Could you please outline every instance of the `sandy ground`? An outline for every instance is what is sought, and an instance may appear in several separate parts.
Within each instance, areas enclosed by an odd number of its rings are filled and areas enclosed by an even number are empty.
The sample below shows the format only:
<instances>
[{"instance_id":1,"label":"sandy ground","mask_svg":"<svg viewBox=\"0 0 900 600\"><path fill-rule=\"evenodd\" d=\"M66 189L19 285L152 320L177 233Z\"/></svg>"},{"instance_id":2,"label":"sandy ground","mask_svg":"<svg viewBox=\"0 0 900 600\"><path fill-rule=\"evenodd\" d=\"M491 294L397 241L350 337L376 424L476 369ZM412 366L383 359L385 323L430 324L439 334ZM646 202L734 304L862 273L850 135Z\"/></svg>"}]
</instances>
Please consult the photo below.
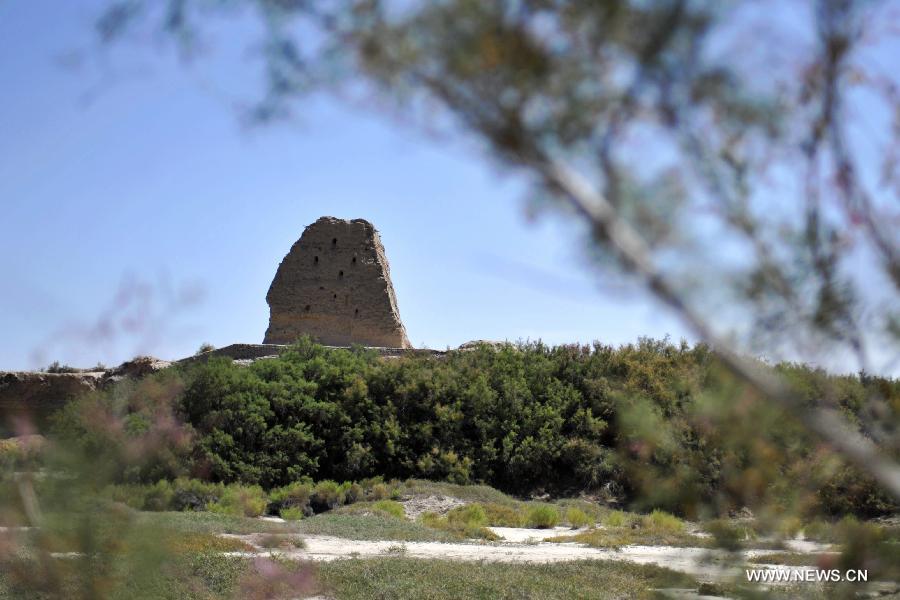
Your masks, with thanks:
<instances>
[{"instance_id":1,"label":"sandy ground","mask_svg":"<svg viewBox=\"0 0 900 600\"><path fill-rule=\"evenodd\" d=\"M407 518L411 520L415 520L423 513L430 512L441 515L445 514L452 509L465 504L462 500L448 496L438 495L431 495L427 496L416 496L400 501L403 507Z\"/></svg>"},{"instance_id":2,"label":"sandy ground","mask_svg":"<svg viewBox=\"0 0 900 600\"><path fill-rule=\"evenodd\" d=\"M498 542L468 542L450 543L434 542L362 541L327 536L301 535L307 548L269 550L258 546L263 535L226 535L245 541L258 548L257 553L230 553L234 555L253 556L275 554L300 560L327 561L349 558L397 555L428 559L501 562L514 563L546 563L579 560L608 560L625 561L640 564L654 564L709 580L726 580L742 574L742 567L734 567L734 556L720 550L658 546L627 546L617 550L592 548L578 543L554 543L541 541L546 537L574 532L570 529L541 530L497 527L491 529L506 539ZM807 542L792 550L803 552L816 552L827 551L827 547ZM777 552L772 550L752 550L742 553L745 558ZM777 568L803 570L807 568L778 565L754 565L759 568Z\"/></svg>"}]
</instances>

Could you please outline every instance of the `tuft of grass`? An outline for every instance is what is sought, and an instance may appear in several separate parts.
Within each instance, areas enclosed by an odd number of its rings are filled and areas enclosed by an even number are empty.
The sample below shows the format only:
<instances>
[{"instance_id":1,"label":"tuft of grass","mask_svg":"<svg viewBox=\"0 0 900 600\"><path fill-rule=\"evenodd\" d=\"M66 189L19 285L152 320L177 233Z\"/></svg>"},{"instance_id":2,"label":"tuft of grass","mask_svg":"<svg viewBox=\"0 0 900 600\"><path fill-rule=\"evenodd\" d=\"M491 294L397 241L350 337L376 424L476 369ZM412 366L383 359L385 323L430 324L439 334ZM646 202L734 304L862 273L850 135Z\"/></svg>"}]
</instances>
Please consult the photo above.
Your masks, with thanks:
<instances>
[{"instance_id":1,"label":"tuft of grass","mask_svg":"<svg viewBox=\"0 0 900 600\"><path fill-rule=\"evenodd\" d=\"M368 494L369 499L376 501L381 500L390 499L391 495L391 491L387 485L381 481L372 485Z\"/></svg>"},{"instance_id":2,"label":"tuft of grass","mask_svg":"<svg viewBox=\"0 0 900 600\"><path fill-rule=\"evenodd\" d=\"M442 517L434 513L425 513L418 518L421 524L432 529L445 532L457 539L482 539L491 541L498 540L498 536L484 526L487 524L487 517L484 510L480 505L472 504L453 509L447 515Z\"/></svg>"},{"instance_id":3,"label":"tuft of grass","mask_svg":"<svg viewBox=\"0 0 900 600\"><path fill-rule=\"evenodd\" d=\"M591 525L594 523L593 519L586 513L582 510L576 507L571 507L566 510L566 514L565 518L568 523L573 529L577 529Z\"/></svg>"},{"instance_id":4,"label":"tuft of grass","mask_svg":"<svg viewBox=\"0 0 900 600\"><path fill-rule=\"evenodd\" d=\"M618 510L614 510L603 517L601 521L604 526L609 527L621 527L630 526L632 521L631 517L623 511Z\"/></svg>"},{"instance_id":5,"label":"tuft of grass","mask_svg":"<svg viewBox=\"0 0 900 600\"><path fill-rule=\"evenodd\" d=\"M458 507L449 511L446 518L450 523L472 527L482 527L488 525L488 520L487 515L483 507L479 504L470 504Z\"/></svg>"},{"instance_id":6,"label":"tuft of grass","mask_svg":"<svg viewBox=\"0 0 900 600\"><path fill-rule=\"evenodd\" d=\"M734 551L742 548L745 541L755 540L757 536L755 531L751 527L744 523L730 521L726 519L717 519L703 524L704 531L711 534L715 541L716 546L727 550Z\"/></svg>"},{"instance_id":7,"label":"tuft of grass","mask_svg":"<svg viewBox=\"0 0 900 600\"><path fill-rule=\"evenodd\" d=\"M404 544L400 543L396 543L388 546L383 552L384 554L401 555L405 555L408 550Z\"/></svg>"},{"instance_id":8,"label":"tuft of grass","mask_svg":"<svg viewBox=\"0 0 900 600\"><path fill-rule=\"evenodd\" d=\"M284 519L288 521L298 521L304 518L305 514L303 509L298 507L288 507L286 508L282 508L279 512L279 516Z\"/></svg>"},{"instance_id":9,"label":"tuft of grass","mask_svg":"<svg viewBox=\"0 0 900 600\"><path fill-rule=\"evenodd\" d=\"M676 534L685 531L685 524L681 519L662 510L656 509L642 519L642 527L655 532Z\"/></svg>"},{"instance_id":10,"label":"tuft of grass","mask_svg":"<svg viewBox=\"0 0 900 600\"><path fill-rule=\"evenodd\" d=\"M393 500L384 499L377 501L372 504L372 508L377 511L379 511L397 519L405 519L405 512L403 506L399 503Z\"/></svg>"},{"instance_id":11,"label":"tuft of grass","mask_svg":"<svg viewBox=\"0 0 900 600\"><path fill-rule=\"evenodd\" d=\"M488 525L492 526L507 527L520 527L525 523L525 518L521 511L514 507L508 505L491 502L480 504L486 516Z\"/></svg>"},{"instance_id":12,"label":"tuft of grass","mask_svg":"<svg viewBox=\"0 0 900 600\"><path fill-rule=\"evenodd\" d=\"M554 506L547 504L534 505L529 508L526 520L528 527L540 529L548 529L554 527L559 521L559 513Z\"/></svg>"},{"instance_id":13,"label":"tuft of grass","mask_svg":"<svg viewBox=\"0 0 900 600\"><path fill-rule=\"evenodd\" d=\"M708 547L711 541L686 533L684 522L670 514L658 510L641 517L617 511L607 514L603 520L604 528L592 529L573 536L569 535L548 538L547 541L556 542L581 542L593 547L606 548L617 548L629 545L665 545L687 547Z\"/></svg>"},{"instance_id":14,"label":"tuft of grass","mask_svg":"<svg viewBox=\"0 0 900 600\"><path fill-rule=\"evenodd\" d=\"M165 537L165 549L173 553L180 554L203 552L253 551L253 547L239 539L222 537L217 535L197 532L185 533L168 532Z\"/></svg>"}]
</instances>

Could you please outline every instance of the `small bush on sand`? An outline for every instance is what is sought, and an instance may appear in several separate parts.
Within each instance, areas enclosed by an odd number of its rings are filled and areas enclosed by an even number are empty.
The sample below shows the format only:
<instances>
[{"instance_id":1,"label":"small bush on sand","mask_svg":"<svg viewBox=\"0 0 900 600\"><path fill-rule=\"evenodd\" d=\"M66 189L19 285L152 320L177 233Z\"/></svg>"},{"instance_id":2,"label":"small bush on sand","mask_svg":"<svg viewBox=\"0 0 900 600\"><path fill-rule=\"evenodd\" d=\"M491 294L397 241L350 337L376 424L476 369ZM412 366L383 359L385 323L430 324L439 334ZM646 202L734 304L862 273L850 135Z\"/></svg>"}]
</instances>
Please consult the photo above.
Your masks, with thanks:
<instances>
[{"instance_id":1,"label":"small bush on sand","mask_svg":"<svg viewBox=\"0 0 900 600\"><path fill-rule=\"evenodd\" d=\"M390 488L378 478L374 478L363 483L364 487L367 491L367 499L376 501L390 498Z\"/></svg>"},{"instance_id":2,"label":"small bush on sand","mask_svg":"<svg viewBox=\"0 0 900 600\"><path fill-rule=\"evenodd\" d=\"M616 510L609 513L602 518L602 524L607 527L622 527L630 525L632 520L629 515L622 511Z\"/></svg>"},{"instance_id":3,"label":"small bush on sand","mask_svg":"<svg viewBox=\"0 0 900 600\"><path fill-rule=\"evenodd\" d=\"M593 524L593 520L589 515L579 508L571 507L566 510L566 520L573 529L578 529Z\"/></svg>"},{"instance_id":4,"label":"small bush on sand","mask_svg":"<svg viewBox=\"0 0 900 600\"><path fill-rule=\"evenodd\" d=\"M344 494L340 485L333 481L329 480L325 480L316 484L312 491L310 498L310 506L315 513L319 513L334 509L340 506L344 503Z\"/></svg>"},{"instance_id":5,"label":"small bush on sand","mask_svg":"<svg viewBox=\"0 0 900 600\"><path fill-rule=\"evenodd\" d=\"M280 509L279 516L282 518L289 521L298 521L304 518L305 515L304 510L298 507L288 507Z\"/></svg>"},{"instance_id":6,"label":"small bush on sand","mask_svg":"<svg viewBox=\"0 0 900 600\"><path fill-rule=\"evenodd\" d=\"M360 484L356 483L345 482L341 487L344 495L344 500L346 504L351 504L365 500L365 493L364 489Z\"/></svg>"},{"instance_id":7,"label":"small bush on sand","mask_svg":"<svg viewBox=\"0 0 900 600\"><path fill-rule=\"evenodd\" d=\"M659 509L653 511L642 519L641 524L644 528L661 533L679 533L683 531L685 527L684 522L677 517Z\"/></svg>"},{"instance_id":8,"label":"small bush on sand","mask_svg":"<svg viewBox=\"0 0 900 600\"><path fill-rule=\"evenodd\" d=\"M447 519L450 523L459 525L481 527L488 525L488 519L484 508L478 504L469 504L455 508L448 512Z\"/></svg>"},{"instance_id":9,"label":"small bush on sand","mask_svg":"<svg viewBox=\"0 0 900 600\"><path fill-rule=\"evenodd\" d=\"M755 539L756 535L752 528L740 523L731 522L725 519L717 519L704 524L703 529L712 535L715 541L717 547L732 551L740 550L743 540Z\"/></svg>"},{"instance_id":10,"label":"small bush on sand","mask_svg":"<svg viewBox=\"0 0 900 600\"><path fill-rule=\"evenodd\" d=\"M296 509L306 516L312 515L312 510L309 503L313 493L313 486L311 482L307 481L298 481L279 488L271 490L269 496L271 503L270 510L280 513L287 509Z\"/></svg>"},{"instance_id":11,"label":"small bush on sand","mask_svg":"<svg viewBox=\"0 0 900 600\"><path fill-rule=\"evenodd\" d=\"M152 511L163 511L170 510L174 496L174 492L172 484L169 481L161 480L155 484L146 487L143 510Z\"/></svg>"},{"instance_id":12,"label":"small bush on sand","mask_svg":"<svg viewBox=\"0 0 900 600\"><path fill-rule=\"evenodd\" d=\"M559 522L559 514L556 508L550 505L544 504L532 506L528 511L527 520L527 524L529 528L545 529L554 527Z\"/></svg>"},{"instance_id":13,"label":"small bush on sand","mask_svg":"<svg viewBox=\"0 0 900 600\"><path fill-rule=\"evenodd\" d=\"M208 510L212 512L234 516L255 517L260 516L266 509L268 502L265 494L259 486L230 485L225 488L224 494L218 501L208 505Z\"/></svg>"},{"instance_id":14,"label":"small bush on sand","mask_svg":"<svg viewBox=\"0 0 900 600\"><path fill-rule=\"evenodd\" d=\"M196 511L205 510L208 504L219 501L225 490L224 484L207 482L196 479L178 478L172 484L173 494L171 499L170 510L183 511Z\"/></svg>"},{"instance_id":15,"label":"small bush on sand","mask_svg":"<svg viewBox=\"0 0 900 600\"><path fill-rule=\"evenodd\" d=\"M403 506L398 502L391 500L380 500L372 504L373 509L387 514L393 517L401 519L405 519L405 512Z\"/></svg>"},{"instance_id":16,"label":"small bush on sand","mask_svg":"<svg viewBox=\"0 0 900 600\"><path fill-rule=\"evenodd\" d=\"M475 539L498 540L498 536L484 526L487 520L484 510L479 505L468 505L454 509L444 517L428 512L420 516L420 522L425 526L447 532L461 539Z\"/></svg>"},{"instance_id":17,"label":"small bush on sand","mask_svg":"<svg viewBox=\"0 0 900 600\"><path fill-rule=\"evenodd\" d=\"M482 503L481 505L486 515L487 521L490 526L509 527L521 527L524 521L524 518L521 512L512 507L496 503Z\"/></svg>"}]
</instances>

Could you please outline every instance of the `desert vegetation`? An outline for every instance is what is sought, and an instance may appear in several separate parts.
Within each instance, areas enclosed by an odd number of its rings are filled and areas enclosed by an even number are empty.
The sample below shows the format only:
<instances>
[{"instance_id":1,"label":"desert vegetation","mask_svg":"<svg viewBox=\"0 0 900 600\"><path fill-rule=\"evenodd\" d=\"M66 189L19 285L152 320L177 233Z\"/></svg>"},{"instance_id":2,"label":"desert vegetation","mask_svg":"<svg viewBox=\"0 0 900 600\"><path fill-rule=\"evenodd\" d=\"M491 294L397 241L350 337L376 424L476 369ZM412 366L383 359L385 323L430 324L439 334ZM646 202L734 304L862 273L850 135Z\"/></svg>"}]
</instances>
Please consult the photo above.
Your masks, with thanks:
<instances>
[{"instance_id":1,"label":"desert vegetation","mask_svg":"<svg viewBox=\"0 0 900 600\"><path fill-rule=\"evenodd\" d=\"M3 444L4 481L0 526L25 529L13 547L30 550L7 558L7 589L66 590L69 585L108 586L127 591L128 568L158 568L174 559L177 585L211 585L217 590L341 581L337 567L323 567L316 576L294 564L261 566L228 552L297 552L308 535L394 544L380 554L411 565L404 543L502 543L503 528L528 528L530 543L576 544L609 552L632 546L779 552L789 564L811 563L869 569L873 577L892 578L899 530L889 521L868 521L897 509L871 480L818 445L788 415L771 415L749 390L726 374L706 347L647 340L619 348L603 346L485 345L436 357L411 355L387 361L364 349L329 349L302 339L281 355L244 366L219 358L169 368L140 380L126 380L72 402L54 416L52 430L36 444ZM788 378L813 403L823 390L840 392L828 398L853 420L864 396L877 392L896 404L897 382L864 374L840 376L794 364L764 365ZM722 416L721 407L740 398L747 418L762 419L767 426L751 435ZM110 559L110 567L69 570L50 558L66 553ZM820 555L794 554L785 543L798 537L836 549ZM423 505L409 516L406 502L417 497L450 502ZM381 558L364 558L343 570L379 568ZM222 570L208 584L195 580L206 567Z\"/></svg>"},{"instance_id":2,"label":"desert vegetation","mask_svg":"<svg viewBox=\"0 0 900 600\"><path fill-rule=\"evenodd\" d=\"M712 517L767 501L782 514L875 516L890 513L896 506L868 477L821 448L790 416L765 410L753 393L725 373L707 347L648 340L616 349L605 345L549 347L535 343L449 352L445 357L407 357L386 361L365 350L328 349L304 339L280 356L244 367L223 358L167 371L137 384L127 384L69 405L56 420L55 435L106 465L117 483L155 483L185 475L223 484L244 483L241 499L222 499L222 511L266 490L275 490L286 511L303 504L316 513L340 505L344 496L360 496L361 490L326 482L419 478L463 484L483 483L518 496L548 493L560 497L589 491L604 499L643 510L658 508L689 517ZM812 404L824 394L850 420L857 419L865 397L875 393L896 405L900 386L895 380L862 374L837 376L793 363L765 367L783 375ZM108 448L165 437L175 441L130 463ZM751 432L723 417L721 407L739 396L745 404L744 419L760 421L760 428ZM99 416L122 425L106 430L94 426ZM377 500L391 497L390 489L369 490ZM203 493L180 493L190 503ZM314 488L304 478L320 481Z\"/></svg>"}]
</instances>

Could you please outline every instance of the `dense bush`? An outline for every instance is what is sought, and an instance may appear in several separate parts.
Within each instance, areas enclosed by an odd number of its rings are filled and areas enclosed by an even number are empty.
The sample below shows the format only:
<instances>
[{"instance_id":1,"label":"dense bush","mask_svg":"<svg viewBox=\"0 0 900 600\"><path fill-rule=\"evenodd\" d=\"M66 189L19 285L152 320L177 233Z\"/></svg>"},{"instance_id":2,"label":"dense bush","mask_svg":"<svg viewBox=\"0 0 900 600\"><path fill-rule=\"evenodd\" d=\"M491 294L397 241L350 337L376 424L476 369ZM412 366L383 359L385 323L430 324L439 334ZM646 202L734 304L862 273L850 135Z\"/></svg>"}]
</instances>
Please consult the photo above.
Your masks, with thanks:
<instances>
[{"instance_id":1,"label":"dense bush","mask_svg":"<svg viewBox=\"0 0 900 600\"><path fill-rule=\"evenodd\" d=\"M206 506L209 511L233 516L256 517L264 513L268 504L268 498L260 486L231 485L227 486L220 499Z\"/></svg>"},{"instance_id":2,"label":"dense bush","mask_svg":"<svg viewBox=\"0 0 900 600\"><path fill-rule=\"evenodd\" d=\"M197 430L199 457L216 480L255 482L267 487L285 484L306 475L319 479L356 480L375 475L400 478L419 477L466 483L481 481L512 491L528 491L542 486L555 489L597 486L622 478L614 457L615 438L608 425L616 410L611 384L590 365L604 361L599 351L577 347L552 349L537 345L520 350L483 348L453 353L443 359L416 356L386 362L369 352L332 350L301 341L290 353L243 368L225 359L214 359L191 370L183 399L184 417Z\"/></svg>"},{"instance_id":3,"label":"dense bush","mask_svg":"<svg viewBox=\"0 0 900 600\"><path fill-rule=\"evenodd\" d=\"M593 521L589 515L579 508L571 507L566 510L566 522L574 529L578 529L589 525L593 525Z\"/></svg>"},{"instance_id":4,"label":"dense bush","mask_svg":"<svg viewBox=\"0 0 900 600\"><path fill-rule=\"evenodd\" d=\"M214 358L147 378L139 384L93 396L71 406L58 418L59 432L74 438L93 460L121 457L119 480L153 482L187 473L212 481L262 486L265 490L294 484L297 498L287 491L275 510L297 508L308 513L332 509L346 501L388 499L393 491L376 477L437 479L458 483L484 483L513 494L591 492L628 502L639 500L637 507L695 515L707 503L718 513L776 500L814 512L874 515L890 511L894 505L875 485L808 438L804 428L762 402L719 368L707 347L646 340L615 349L606 345L548 347L538 343L497 347L485 345L436 357L419 355L387 360L365 349L328 349L303 339L281 356L242 367L225 358ZM877 393L890 406L900 406L900 383L870 376L834 376L797 365L778 365L778 369L809 402L826 401L841 408L852 421L865 407L865 398ZM131 452L109 452L136 443L142 451L139 464ZM99 430L94 424L108 421L126 424ZM308 490L299 482L320 481ZM336 481L359 481L364 485L340 484Z\"/></svg>"},{"instance_id":5,"label":"dense bush","mask_svg":"<svg viewBox=\"0 0 900 600\"><path fill-rule=\"evenodd\" d=\"M179 478L172 481L160 480L152 484L128 484L110 485L105 490L105 496L113 501L120 502L138 510L157 511L199 511L206 510L208 506L217 502L225 495L227 486L223 484L207 482L195 479Z\"/></svg>"},{"instance_id":6,"label":"dense bush","mask_svg":"<svg viewBox=\"0 0 900 600\"><path fill-rule=\"evenodd\" d=\"M550 505L542 504L530 507L527 515L526 522L528 527L541 529L552 528L559 522L559 514L556 508Z\"/></svg>"}]
</instances>

